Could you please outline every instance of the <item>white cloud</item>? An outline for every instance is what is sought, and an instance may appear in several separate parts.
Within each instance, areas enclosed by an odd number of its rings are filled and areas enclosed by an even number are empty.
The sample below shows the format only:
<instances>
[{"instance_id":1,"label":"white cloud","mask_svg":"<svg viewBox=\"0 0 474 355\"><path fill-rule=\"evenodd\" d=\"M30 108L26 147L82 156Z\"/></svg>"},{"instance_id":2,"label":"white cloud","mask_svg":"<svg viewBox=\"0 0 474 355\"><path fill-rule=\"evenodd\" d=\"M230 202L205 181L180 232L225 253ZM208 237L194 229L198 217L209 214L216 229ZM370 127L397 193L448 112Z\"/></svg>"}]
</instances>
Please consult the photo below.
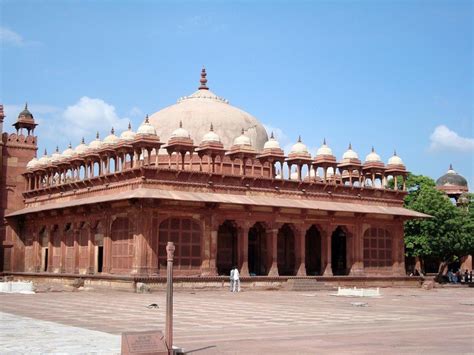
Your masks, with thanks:
<instances>
[{"instance_id":1,"label":"white cloud","mask_svg":"<svg viewBox=\"0 0 474 355\"><path fill-rule=\"evenodd\" d=\"M115 129L117 134L126 129L129 121L129 118L120 118L117 114L113 105L111 105L100 99L84 96L75 104L71 106L68 106L62 115L69 135L74 137L93 136L96 131L105 132L109 132L112 126Z\"/></svg>"},{"instance_id":2,"label":"white cloud","mask_svg":"<svg viewBox=\"0 0 474 355\"><path fill-rule=\"evenodd\" d=\"M0 27L0 41L1 43L10 44L16 46L24 46L26 43L22 36L19 34L8 28L4 27Z\"/></svg>"},{"instance_id":3,"label":"white cloud","mask_svg":"<svg viewBox=\"0 0 474 355\"><path fill-rule=\"evenodd\" d=\"M474 138L469 138L463 137L454 131L450 130L446 125L440 125L435 128L433 132L430 136L430 141L431 141L429 149L431 151L437 151L445 149L458 151L465 152L470 152L474 151Z\"/></svg>"},{"instance_id":4,"label":"white cloud","mask_svg":"<svg viewBox=\"0 0 474 355\"><path fill-rule=\"evenodd\" d=\"M141 109L137 107L132 107L129 112L129 115L133 117L139 117L144 116L144 115Z\"/></svg>"}]
</instances>

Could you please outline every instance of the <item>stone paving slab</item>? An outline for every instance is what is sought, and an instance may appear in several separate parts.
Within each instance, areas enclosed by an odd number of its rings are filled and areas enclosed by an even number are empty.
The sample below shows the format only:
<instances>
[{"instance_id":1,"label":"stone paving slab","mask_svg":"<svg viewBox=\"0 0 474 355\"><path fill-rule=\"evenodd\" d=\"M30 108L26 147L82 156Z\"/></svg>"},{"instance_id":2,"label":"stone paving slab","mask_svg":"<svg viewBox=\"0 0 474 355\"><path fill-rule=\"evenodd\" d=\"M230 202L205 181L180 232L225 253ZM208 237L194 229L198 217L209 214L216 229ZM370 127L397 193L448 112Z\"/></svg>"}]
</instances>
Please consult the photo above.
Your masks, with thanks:
<instances>
[{"instance_id":1,"label":"stone paving slab","mask_svg":"<svg viewBox=\"0 0 474 355\"><path fill-rule=\"evenodd\" d=\"M223 291L176 291L174 305L175 309L174 328L175 342L193 354L325 354L420 354L444 354L452 351L461 354L474 354L474 306L460 304L474 298L474 288L425 290L419 289L382 289L382 298L351 298L330 296L330 292L303 293L279 291L252 291L235 294ZM116 291L94 291L90 292L50 293L30 295L0 295L0 311L18 316L53 322L59 326L73 326L86 331L101 331L118 339L116 347L107 345L102 351L115 350L120 344L120 334L125 331L136 331L156 329L164 330L165 312L165 296L163 292L148 294L138 294ZM21 350L21 338L14 335L6 337L0 333L1 344ZM352 302L366 302L368 307L353 307ZM150 309L145 306L157 302L159 309Z\"/></svg>"}]
</instances>

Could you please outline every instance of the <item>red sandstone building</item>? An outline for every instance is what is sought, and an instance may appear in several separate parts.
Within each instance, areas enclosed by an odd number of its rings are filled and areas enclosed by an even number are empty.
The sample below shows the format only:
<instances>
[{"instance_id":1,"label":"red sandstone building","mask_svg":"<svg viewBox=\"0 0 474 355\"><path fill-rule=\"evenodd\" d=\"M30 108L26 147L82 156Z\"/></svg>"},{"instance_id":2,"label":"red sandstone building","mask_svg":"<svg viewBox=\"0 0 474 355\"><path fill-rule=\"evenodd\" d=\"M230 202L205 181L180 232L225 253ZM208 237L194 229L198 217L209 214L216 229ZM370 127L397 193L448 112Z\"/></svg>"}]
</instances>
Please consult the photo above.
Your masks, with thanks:
<instances>
[{"instance_id":1,"label":"red sandstone building","mask_svg":"<svg viewBox=\"0 0 474 355\"><path fill-rule=\"evenodd\" d=\"M363 163L351 146L338 160L325 141L313 157L300 137L286 157L273 135L269 138L262 124L251 115L231 105L208 89L205 70L203 70L199 90L145 119L136 132L128 130L118 135L113 131L102 140L98 136L88 144L83 141L77 147L36 158L37 139L34 135L35 121L27 107L19 114L14 133L2 133L1 150L1 218L5 221L0 232L2 266L5 272L51 275L122 275L157 276L166 274L165 244L169 241L176 243L175 276L208 276L227 275L233 265L238 265L243 276L303 276L308 275L405 276L403 223L406 219L426 216L403 208L404 189L387 189L387 179L404 180L407 172L401 159L395 153L385 165L373 148ZM304 138L315 140L315 132L307 132Z\"/></svg>"}]
</instances>

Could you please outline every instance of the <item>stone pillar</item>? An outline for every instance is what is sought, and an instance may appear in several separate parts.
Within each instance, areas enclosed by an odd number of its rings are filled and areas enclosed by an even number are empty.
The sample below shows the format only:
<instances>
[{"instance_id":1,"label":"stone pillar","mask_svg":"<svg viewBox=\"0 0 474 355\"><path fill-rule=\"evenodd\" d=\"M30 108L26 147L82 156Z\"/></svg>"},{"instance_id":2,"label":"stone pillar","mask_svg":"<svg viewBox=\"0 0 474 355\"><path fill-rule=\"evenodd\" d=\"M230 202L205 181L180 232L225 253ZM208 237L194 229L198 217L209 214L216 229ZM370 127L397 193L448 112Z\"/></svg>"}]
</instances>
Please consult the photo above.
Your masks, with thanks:
<instances>
[{"instance_id":1,"label":"stone pillar","mask_svg":"<svg viewBox=\"0 0 474 355\"><path fill-rule=\"evenodd\" d=\"M94 230L90 227L88 225L87 229L88 237L88 261L86 273L89 274L94 274L95 270L95 258L96 260L95 251L95 244L94 246L95 240L95 235Z\"/></svg>"},{"instance_id":2,"label":"stone pillar","mask_svg":"<svg viewBox=\"0 0 474 355\"><path fill-rule=\"evenodd\" d=\"M403 222L401 219L396 227L395 225L391 232L392 242L392 272L394 276L406 276L405 266L404 243L404 233Z\"/></svg>"},{"instance_id":3,"label":"stone pillar","mask_svg":"<svg viewBox=\"0 0 474 355\"><path fill-rule=\"evenodd\" d=\"M65 227L64 225L60 225L59 228L58 232L60 233L60 241L61 239L60 248L60 267L59 272L64 274L66 270L65 265L66 267L66 233L64 229Z\"/></svg>"},{"instance_id":4,"label":"stone pillar","mask_svg":"<svg viewBox=\"0 0 474 355\"><path fill-rule=\"evenodd\" d=\"M74 250L74 265L73 272L75 273L79 273L79 256L80 258L79 251L79 237L80 229L76 228L73 231L72 236L74 240L73 242Z\"/></svg>"},{"instance_id":5,"label":"stone pillar","mask_svg":"<svg viewBox=\"0 0 474 355\"><path fill-rule=\"evenodd\" d=\"M111 229L111 225L112 221L110 218L106 218L106 226L103 241L103 273L110 273L111 271L111 258L112 250Z\"/></svg>"},{"instance_id":6,"label":"stone pillar","mask_svg":"<svg viewBox=\"0 0 474 355\"><path fill-rule=\"evenodd\" d=\"M202 246L202 251L201 256L202 260L201 267L201 272L202 276L216 276L217 274L216 262L217 252L217 245L218 223L212 213L208 213L205 217L202 240L201 244Z\"/></svg>"},{"instance_id":7,"label":"stone pillar","mask_svg":"<svg viewBox=\"0 0 474 355\"><path fill-rule=\"evenodd\" d=\"M49 273L53 272L53 265L52 267L53 259L53 239L52 241L53 235L53 231L54 227L50 228L47 228L46 233L48 233L48 251L47 270L45 270Z\"/></svg>"},{"instance_id":8,"label":"stone pillar","mask_svg":"<svg viewBox=\"0 0 474 355\"><path fill-rule=\"evenodd\" d=\"M135 251L134 256L132 274L145 275L148 273L147 264L147 255L148 249L147 240L146 236L149 236L151 228L151 215L148 211L142 210L141 206L137 208L128 216L130 221L135 221L133 238L134 240L134 249Z\"/></svg>"},{"instance_id":9,"label":"stone pillar","mask_svg":"<svg viewBox=\"0 0 474 355\"><path fill-rule=\"evenodd\" d=\"M330 225L325 225L324 227L324 231L321 236L322 238L322 255L324 255L325 263L323 270L322 268L323 274L323 276L333 276L332 269L332 260L331 262L332 254L332 248L331 244L332 238L332 233L334 229L334 227Z\"/></svg>"},{"instance_id":10,"label":"stone pillar","mask_svg":"<svg viewBox=\"0 0 474 355\"><path fill-rule=\"evenodd\" d=\"M278 232L279 230L277 225L274 225L267 235L271 242L266 245L270 245L269 251L271 256L270 259L270 269L268 275L269 276L279 276L277 260L278 254Z\"/></svg>"},{"instance_id":11,"label":"stone pillar","mask_svg":"<svg viewBox=\"0 0 474 355\"><path fill-rule=\"evenodd\" d=\"M241 270L240 272L241 276L249 276L248 259L248 235L250 227L250 223L246 221L240 224L238 228L238 239L239 261L241 265Z\"/></svg>"},{"instance_id":12,"label":"stone pillar","mask_svg":"<svg viewBox=\"0 0 474 355\"><path fill-rule=\"evenodd\" d=\"M306 257L305 238L307 227L305 224L300 224L296 230L295 237L295 241L296 263L296 276L306 276L305 255Z\"/></svg>"},{"instance_id":13,"label":"stone pillar","mask_svg":"<svg viewBox=\"0 0 474 355\"><path fill-rule=\"evenodd\" d=\"M39 233L36 226L34 224L33 228L34 232L33 233L33 264L34 262L33 268L34 272L40 272L42 260L41 259L41 252L42 250L39 238L40 238Z\"/></svg>"},{"instance_id":14,"label":"stone pillar","mask_svg":"<svg viewBox=\"0 0 474 355\"><path fill-rule=\"evenodd\" d=\"M365 227L361 218L356 218L357 221L355 226L353 228L351 248L350 250L352 254L352 264L350 270L349 275L354 276L359 276L364 275L363 252L363 231L367 225Z\"/></svg>"}]
</instances>

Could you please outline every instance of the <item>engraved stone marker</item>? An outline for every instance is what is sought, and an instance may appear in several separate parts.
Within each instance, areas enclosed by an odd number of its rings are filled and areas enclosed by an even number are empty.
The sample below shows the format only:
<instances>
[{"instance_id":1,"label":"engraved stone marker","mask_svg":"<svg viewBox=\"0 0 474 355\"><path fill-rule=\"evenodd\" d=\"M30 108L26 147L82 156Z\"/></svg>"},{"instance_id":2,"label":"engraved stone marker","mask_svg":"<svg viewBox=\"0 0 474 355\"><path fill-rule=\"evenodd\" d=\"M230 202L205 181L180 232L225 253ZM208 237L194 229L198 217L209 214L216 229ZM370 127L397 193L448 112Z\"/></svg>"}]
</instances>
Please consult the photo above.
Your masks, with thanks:
<instances>
[{"instance_id":1,"label":"engraved stone marker","mask_svg":"<svg viewBox=\"0 0 474 355\"><path fill-rule=\"evenodd\" d=\"M147 354L152 355L168 355L168 350L163 333L160 331L145 331L141 332L126 332L122 333L121 354L139 354L143 355Z\"/></svg>"}]
</instances>

